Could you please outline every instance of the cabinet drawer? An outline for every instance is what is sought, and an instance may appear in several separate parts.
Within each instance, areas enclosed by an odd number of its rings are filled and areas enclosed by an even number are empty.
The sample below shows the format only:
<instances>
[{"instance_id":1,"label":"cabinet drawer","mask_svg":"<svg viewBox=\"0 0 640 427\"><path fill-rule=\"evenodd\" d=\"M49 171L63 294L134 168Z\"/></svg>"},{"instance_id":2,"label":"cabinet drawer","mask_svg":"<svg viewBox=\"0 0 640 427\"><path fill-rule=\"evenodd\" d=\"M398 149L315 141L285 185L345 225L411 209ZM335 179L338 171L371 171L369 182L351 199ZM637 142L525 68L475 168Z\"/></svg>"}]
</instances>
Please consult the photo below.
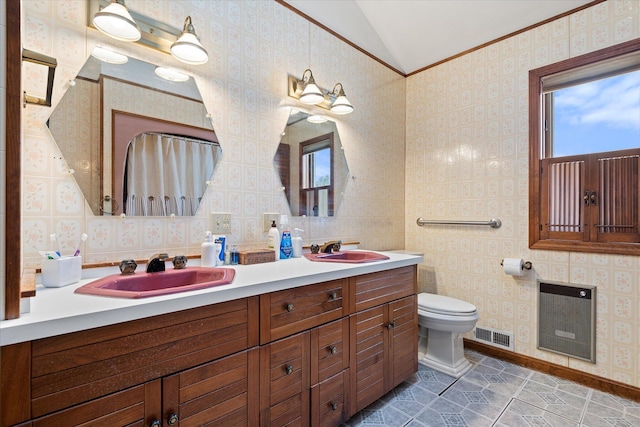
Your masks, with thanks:
<instances>
[{"instance_id":1,"label":"cabinet drawer","mask_svg":"<svg viewBox=\"0 0 640 427\"><path fill-rule=\"evenodd\" d=\"M342 425L348 419L348 404L347 399L349 387L349 371L348 369L337 374L314 386L311 390L311 427L318 427L324 426L333 427Z\"/></svg>"},{"instance_id":2,"label":"cabinet drawer","mask_svg":"<svg viewBox=\"0 0 640 427\"><path fill-rule=\"evenodd\" d=\"M44 427L69 425L114 426L149 426L154 420L161 419L162 411L160 405L160 379L146 384L134 387L82 404L33 420L29 425L33 427Z\"/></svg>"},{"instance_id":3,"label":"cabinet drawer","mask_svg":"<svg viewBox=\"0 0 640 427\"><path fill-rule=\"evenodd\" d=\"M252 297L104 327L35 341L32 345L31 384L32 416L37 417L164 376L244 350L257 344L258 298Z\"/></svg>"},{"instance_id":4,"label":"cabinet drawer","mask_svg":"<svg viewBox=\"0 0 640 427\"><path fill-rule=\"evenodd\" d=\"M260 347L260 404L262 411L272 406L297 395L310 388L309 363L309 349L310 335L308 331Z\"/></svg>"},{"instance_id":5,"label":"cabinet drawer","mask_svg":"<svg viewBox=\"0 0 640 427\"><path fill-rule=\"evenodd\" d=\"M311 384L316 384L323 381L347 368L349 363L349 321L346 316L345 318L320 326L311 330Z\"/></svg>"},{"instance_id":6,"label":"cabinet drawer","mask_svg":"<svg viewBox=\"0 0 640 427\"><path fill-rule=\"evenodd\" d=\"M362 275L351 279L355 281L353 302L354 306L352 312L363 310L404 297L417 293L417 266L408 266L395 269Z\"/></svg>"},{"instance_id":7,"label":"cabinet drawer","mask_svg":"<svg viewBox=\"0 0 640 427\"><path fill-rule=\"evenodd\" d=\"M348 296L348 279L342 279L326 282L260 295L260 340L262 344L300 332L342 317L346 314L347 304L345 300Z\"/></svg>"}]
</instances>

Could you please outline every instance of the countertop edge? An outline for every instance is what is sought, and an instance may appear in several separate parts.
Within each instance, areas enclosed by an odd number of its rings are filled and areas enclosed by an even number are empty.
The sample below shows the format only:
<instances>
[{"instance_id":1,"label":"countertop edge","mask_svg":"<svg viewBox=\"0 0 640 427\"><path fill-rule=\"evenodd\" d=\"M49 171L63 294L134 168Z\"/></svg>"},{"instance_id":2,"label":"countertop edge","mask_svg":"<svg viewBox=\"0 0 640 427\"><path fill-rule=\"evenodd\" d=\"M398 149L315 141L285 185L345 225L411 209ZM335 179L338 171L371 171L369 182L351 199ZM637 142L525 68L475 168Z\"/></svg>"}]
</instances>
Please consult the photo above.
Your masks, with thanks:
<instances>
[{"instance_id":1,"label":"countertop edge","mask_svg":"<svg viewBox=\"0 0 640 427\"><path fill-rule=\"evenodd\" d=\"M352 264L312 262L302 258L248 266L236 266L236 278L233 284L203 290L135 300L81 295L72 293L76 288L94 279L86 279L77 284L55 289L50 288L39 290L37 295L33 300L31 313L24 314L18 319L0 321L0 346L4 346L44 338L175 312L296 287L418 264L423 261L422 256L385 252L379 252L390 256L389 260L370 263Z\"/></svg>"}]
</instances>

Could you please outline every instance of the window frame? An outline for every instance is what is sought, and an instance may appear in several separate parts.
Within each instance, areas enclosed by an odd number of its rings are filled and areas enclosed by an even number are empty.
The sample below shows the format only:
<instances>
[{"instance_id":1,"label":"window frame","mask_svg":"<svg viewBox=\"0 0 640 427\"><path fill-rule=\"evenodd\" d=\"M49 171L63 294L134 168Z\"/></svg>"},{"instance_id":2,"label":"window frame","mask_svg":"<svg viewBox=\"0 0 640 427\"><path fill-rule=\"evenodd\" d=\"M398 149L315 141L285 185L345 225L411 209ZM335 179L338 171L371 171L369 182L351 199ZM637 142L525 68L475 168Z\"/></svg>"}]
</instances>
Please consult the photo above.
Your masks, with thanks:
<instances>
[{"instance_id":1,"label":"window frame","mask_svg":"<svg viewBox=\"0 0 640 427\"><path fill-rule=\"evenodd\" d=\"M529 71L529 248L532 249L632 255L640 255L640 243L605 242L545 239L541 237L542 215L541 185L542 181L540 161L543 156L543 139L545 132L550 131L544 127L544 113L543 78L602 62L615 61L623 56L640 52L640 38L535 69Z\"/></svg>"}]
</instances>

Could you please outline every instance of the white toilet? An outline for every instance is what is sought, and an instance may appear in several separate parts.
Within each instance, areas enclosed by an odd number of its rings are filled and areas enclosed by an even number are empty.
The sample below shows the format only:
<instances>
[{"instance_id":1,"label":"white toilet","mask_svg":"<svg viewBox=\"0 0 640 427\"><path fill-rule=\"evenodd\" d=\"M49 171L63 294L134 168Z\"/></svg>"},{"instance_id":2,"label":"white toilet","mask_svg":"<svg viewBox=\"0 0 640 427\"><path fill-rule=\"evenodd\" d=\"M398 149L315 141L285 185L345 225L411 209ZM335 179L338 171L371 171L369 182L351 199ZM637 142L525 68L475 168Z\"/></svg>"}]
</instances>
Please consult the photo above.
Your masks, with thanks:
<instances>
[{"instance_id":1,"label":"white toilet","mask_svg":"<svg viewBox=\"0 0 640 427\"><path fill-rule=\"evenodd\" d=\"M465 374L473 366L464 356L462 334L472 330L479 318L476 307L470 303L453 298L435 294L425 293L419 293L418 298L419 337L418 356L419 362L435 370L457 378Z\"/></svg>"}]
</instances>

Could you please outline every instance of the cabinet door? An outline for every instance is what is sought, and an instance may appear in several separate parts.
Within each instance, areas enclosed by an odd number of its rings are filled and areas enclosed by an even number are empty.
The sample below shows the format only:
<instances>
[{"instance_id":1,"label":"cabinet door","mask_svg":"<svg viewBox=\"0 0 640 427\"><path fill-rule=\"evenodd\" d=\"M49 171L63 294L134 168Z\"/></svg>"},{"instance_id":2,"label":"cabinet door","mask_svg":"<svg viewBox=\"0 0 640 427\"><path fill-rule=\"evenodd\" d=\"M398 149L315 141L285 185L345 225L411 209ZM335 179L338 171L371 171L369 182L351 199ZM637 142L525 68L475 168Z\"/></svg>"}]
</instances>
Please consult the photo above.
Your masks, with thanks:
<instances>
[{"instance_id":1,"label":"cabinet door","mask_svg":"<svg viewBox=\"0 0 640 427\"><path fill-rule=\"evenodd\" d=\"M333 427L342 425L348 418L348 400L347 398L349 390L349 370L347 369L313 386L311 390L311 427Z\"/></svg>"},{"instance_id":2,"label":"cabinet door","mask_svg":"<svg viewBox=\"0 0 640 427\"><path fill-rule=\"evenodd\" d=\"M95 427L141 426L140 427L152 425L155 420L159 420L162 413L161 408L161 384L159 379L146 384L134 387L57 412L50 415L33 420L30 425L34 427L68 426L85 425Z\"/></svg>"},{"instance_id":3,"label":"cabinet door","mask_svg":"<svg viewBox=\"0 0 640 427\"><path fill-rule=\"evenodd\" d=\"M350 331L351 335L350 364L351 377L350 388L350 416L354 414L384 395L386 389L385 384L385 371L388 348L388 335L386 327L388 323L386 305L380 305L370 309L362 311L350 316Z\"/></svg>"},{"instance_id":4,"label":"cabinet door","mask_svg":"<svg viewBox=\"0 0 640 427\"><path fill-rule=\"evenodd\" d=\"M418 351L417 347L418 337L418 325L416 295L400 299L389 304L389 324L393 325L390 331L390 343L389 379L388 390L392 389L413 375L418 369Z\"/></svg>"},{"instance_id":5,"label":"cabinet door","mask_svg":"<svg viewBox=\"0 0 640 427\"><path fill-rule=\"evenodd\" d=\"M177 425L181 427L200 426L255 426L258 422L258 405L259 355L258 348L253 348L176 374L163 379L163 412L165 425Z\"/></svg>"},{"instance_id":6,"label":"cabinet door","mask_svg":"<svg viewBox=\"0 0 640 427\"><path fill-rule=\"evenodd\" d=\"M309 403L310 375L309 362L310 332L304 332L260 347L260 421L262 426L309 425Z\"/></svg>"},{"instance_id":7,"label":"cabinet door","mask_svg":"<svg viewBox=\"0 0 640 427\"><path fill-rule=\"evenodd\" d=\"M416 296L412 295L389 303L380 305L357 313L350 317L351 351L350 416L361 410L410 377L417 371L417 343L418 337Z\"/></svg>"}]
</instances>

